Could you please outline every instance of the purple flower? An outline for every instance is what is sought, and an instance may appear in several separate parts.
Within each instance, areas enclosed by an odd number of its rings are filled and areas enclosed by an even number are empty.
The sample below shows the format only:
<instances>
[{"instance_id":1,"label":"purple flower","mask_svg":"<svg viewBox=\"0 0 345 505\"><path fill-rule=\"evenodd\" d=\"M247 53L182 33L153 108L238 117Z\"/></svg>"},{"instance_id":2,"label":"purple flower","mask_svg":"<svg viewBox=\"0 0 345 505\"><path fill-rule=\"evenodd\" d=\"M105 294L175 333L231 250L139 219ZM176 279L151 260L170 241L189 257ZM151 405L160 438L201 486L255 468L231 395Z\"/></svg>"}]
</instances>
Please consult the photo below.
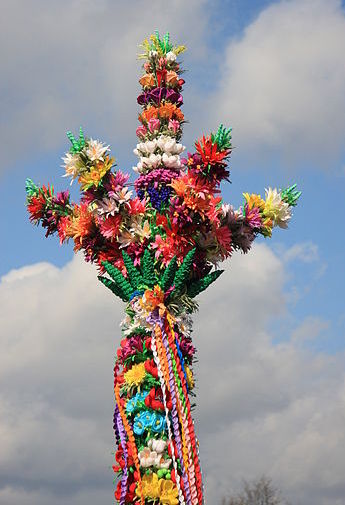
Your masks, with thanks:
<instances>
[{"instance_id":1,"label":"purple flower","mask_svg":"<svg viewBox=\"0 0 345 505\"><path fill-rule=\"evenodd\" d=\"M145 105L149 103L153 103L157 105L164 99L179 106L183 105L183 99L182 95L178 92L172 89L157 87L150 91L145 92L138 96L137 101L139 105Z\"/></svg>"}]
</instances>

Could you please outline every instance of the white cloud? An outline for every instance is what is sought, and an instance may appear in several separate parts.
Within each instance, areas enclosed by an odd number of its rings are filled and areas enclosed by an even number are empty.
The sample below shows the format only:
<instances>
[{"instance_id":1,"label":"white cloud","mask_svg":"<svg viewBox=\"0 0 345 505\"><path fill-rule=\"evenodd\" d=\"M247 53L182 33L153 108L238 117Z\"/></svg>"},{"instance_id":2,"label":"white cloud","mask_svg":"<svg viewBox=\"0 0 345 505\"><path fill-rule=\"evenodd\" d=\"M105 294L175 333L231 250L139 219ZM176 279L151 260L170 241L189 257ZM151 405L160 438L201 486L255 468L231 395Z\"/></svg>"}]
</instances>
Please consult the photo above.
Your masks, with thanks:
<instances>
[{"instance_id":1,"label":"white cloud","mask_svg":"<svg viewBox=\"0 0 345 505\"><path fill-rule=\"evenodd\" d=\"M24 156L41 156L46 151L65 146L65 130L78 128L81 123L91 136L105 136L105 140L111 143L116 155L123 156L122 145L126 138L125 148L135 143L136 121L139 109L136 99L140 89L138 82L141 64L136 59L139 43L157 28L162 34L171 29L173 42L186 43L193 58L198 58L205 50L202 35L207 18L203 8L205 1L190 0L187 4L181 0L173 0L167 4L154 0L148 3L143 0L128 2L105 0L94 2L82 0L47 2L40 0L31 3L18 0L3 0L2 9L6 14L0 18L0 46L3 78L0 85L0 96L2 103L0 133L3 146L1 171L5 170L11 162L17 162ZM191 17L198 20L190 30Z\"/></svg>"},{"instance_id":2,"label":"white cloud","mask_svg":"<svg viewBox=\"0 0 345 505\"><path fill-rule=\"evenodd\" d=\"M217 283L202 296L200 312L196 319L194 341L199 350L197 404L196 414L208 503L217 503L224 494L239 485L242 477L251 478L267 472L294 502L306 505L338 505L343 496L344 436L342 413L345 397L344 356L314 355L293 341L273 346L267 326L273 317L284 318L287 313L286 300L283 288L286 275L283 262L264 245L257 245L249 256L234 256L230 266ZM56 505L62 501L74 505L111 502L113 494L111 469L113 444L112 429L112 378L113 356L120 339L119 325L123 305L97 282L94 268L85 264L78 257L61 269L45 264L32 265L9 273L0 284L0 316L1 340L0 375L0 502L4 505ZM322 322L309 320L296 331L305 339L311 338Z\"/></svg>"},{"instance_id":3,"label":"white cloud","mask_svg":"<svg viewBox=\"0 0 345 505\"><path fill-rule=\"evenodd\" d=\"M212 108L215 112L215 119L230 122L234 129L234 143L240 147L240 157L250 157L256 161L264 155L269 158L276 154L290 166L297 161L299 165L306 162L317 164L328 170L332 170L335 163L344 152L345 106L345 68L344 63L345 41L345 20L344 11L340 0L292 0L274 3L260 13L256 20L246 28L242 37L231 42L225 52L219 79L219 85L212 100Z\"/></svg>"}]
</instances>

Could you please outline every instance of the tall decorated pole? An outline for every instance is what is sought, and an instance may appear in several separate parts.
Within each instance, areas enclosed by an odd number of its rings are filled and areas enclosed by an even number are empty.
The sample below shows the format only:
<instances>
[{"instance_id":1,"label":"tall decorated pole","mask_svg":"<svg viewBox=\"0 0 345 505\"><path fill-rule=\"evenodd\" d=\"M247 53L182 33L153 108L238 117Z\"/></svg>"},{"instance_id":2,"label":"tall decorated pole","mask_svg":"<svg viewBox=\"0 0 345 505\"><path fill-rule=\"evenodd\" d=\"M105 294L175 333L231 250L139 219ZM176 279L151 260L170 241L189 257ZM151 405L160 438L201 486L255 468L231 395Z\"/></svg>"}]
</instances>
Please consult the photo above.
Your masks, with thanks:
<instances>
[{"instance_id":1,"label":"tall decorated pole","mask_svg":"<svg viewBox=\"0 0 345 505\"><path fill-rule=\"evenodd\" d=\"M115 399L114 426L117 448L113 470L119 478L114 498L121 504L132 503L144 505L149 503L198 505L205 503L198 446L192 415L194 345L191 338L191 315L198 307L195 297L220 276L219 264L237 250L247 253L258 234L269 238L275 225L285 229L300 195L294 185L282 190L268 188L263 199L260 195L244 193L243 204L238 210L223 202L220 193L220 182L229 178L227 163L231 153L231 130L221 125L216 132L200 138L195 144L195 151L183 159L179 157L185 148L180 141L184 124L181 69L178 59L185 47L172 45L168 33L162 38L156 33L142 43L143 74L139 81L142 87L138 102L141 107L137 132L139 141L134 151L139 160L134 169L139 174L134 184L136 196L128 183L129 176L117 169L108 146L97 140L85 136L81 128L78 137L68 132L71 148L64 158L65 175L78 180L81 191L80 203L71 202L68 190L55 194L51 185L39 187L28 178L26 186L28 209L31 221L44 227L47 236L57 233L61 243L73 239L75 252L82 250L86 260L96 264L99 271L99 280L124 302L125 316L122 324L122 339L116 354L114 370L114 389Z\"/></svg>"}]
</instances>

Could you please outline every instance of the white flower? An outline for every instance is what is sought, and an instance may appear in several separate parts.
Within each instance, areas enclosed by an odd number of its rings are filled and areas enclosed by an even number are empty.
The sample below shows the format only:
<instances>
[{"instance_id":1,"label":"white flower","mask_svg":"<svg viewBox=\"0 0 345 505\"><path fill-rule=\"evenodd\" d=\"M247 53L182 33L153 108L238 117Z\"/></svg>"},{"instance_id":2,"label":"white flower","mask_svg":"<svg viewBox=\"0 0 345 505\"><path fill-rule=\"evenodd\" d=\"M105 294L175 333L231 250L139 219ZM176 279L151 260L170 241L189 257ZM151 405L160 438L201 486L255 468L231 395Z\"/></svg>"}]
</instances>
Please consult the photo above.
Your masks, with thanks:
<instances>
[{"instance_id":1,"label":"white flower","mask_svg":"<svg viewBox=\"0 0 345 505\"><path fill-rule=\"evenodd\" d=\"M153 451L152 451L147 447L146 446L143 450L138 453L139 460L140 462L140 466L144 468L147 468L154 465L157 457L157 453Z\"/></svg>"},{"instance_id":2,"label":"white flower","mask_svg":"<svg viewBox=\"0 0 345 505\"><path fill-rule=\"evenodd\" d=\"M123 187L121 190L114 192L113 197L118 203L119 205L123 204L127 204L131 197L132 193L132 191L130 191L129 192L128 187Z\"/></svg>"},{"instance_id":3,"label":"white flower","mask_svg":"<svg viewBox=\"0 0 345 505\"><path fill-rule=\"evenodd\" d=\"M162 157L162 161L165 166L172 169L175 168L179 168L181 167L181 163L180 159L178 155L172 155L170 156L165 153L164 153Z\"/></svg>"},{"instance_id":4,"label":"white flower","mask_svg":"<svg viewBox=\"0 0 345 505\"><path fill-rule=\"evenodd\" d=\"M114 216L115 213L119 211L119 209L118 202L113 198L108 198L104 197L101 201L97 202L97 211L99 215L104 215L107 217L110 215Z\"/></svg>"},{"instance_id":5,"label":"white flower","mask_svg":"<svg viewBox=\"0 0 345 505\"><path fill-rule=\"evenodd\" d=\"M156 140L148 140L145 144L145 149L148 151L146 152L153 153L155 151L157 144Z\"/></svg>"},{"instance_id":6,"label":"white flower","mask_svg":"<svg viewBox=\"0 0 345 505\"><path fill-rule=\"evenodd\" d=\"M148 442L148 446L151 450L155 451L160 454L163 453L167 446L167 442L165 440L161 439L150 439Z\"/></svg>"},{"instance_id":7,"label":"white flower","mask_svg":"<svg viewBox=\"0 0 345 505\"><path fill-rule=\"evenodd\" d=\"M131 224L131 231L136 235L142 240L143 240L150 237L151 235L151 230L149 222L146 220L143 224L142 219L142 217L138 216L137 216L135 220L134 218Z\"/></svg>"},{"instance_id":8,"label":"white flower","mask_svg":"<svg viewBox=\"0 0 345 505\"><path fill-rule=\"evenodd\" d=\"M161 160L162 158L160 154L150 154L149 158L150 164L151 167L154 168L158 167L161 163Z\"/></svg>"},{"instance_id":9,"label":"white flower","mask_svg":"<svg viewBox=\"0 0 345 505\"><path fill-rule=\"evenodd\" d=\"M185 145L184 147L181 143L177 143L175 147L175 154L181 154L185 149Z\"/></svg>"},{"instance_id":10,"label":"white flower","mask_svg":"<svg viewBox=\"0 0 345 505\"><path fill-rule=\"evenodd\" d=\"M105 147L105 144L100 142L97 140L90 139L86 147L86 148L85 152L88 158L92 161L104 161L104 156L107 151L109 151L109 145Z\"/></svg>"},{"instance_id":11,"label":"white flower","mask_svg":"<svg viewBox=\"0 0 345 505\"><path fill-rule=\"evenodd\" d=\"M136 164L138 165L132 167L133 170L137 173L141 173L143 169L143 165L141 161Z\"/></svg>"},{"instance_id":12,"label":"white flower","mask_svg":"<svg viewBox=\"0 0 345 505\"><path fill-rule=\"evenodd\" d=\"M223 216L226 217L229 211L233 210L233 206L229 204L222 204L222 207L221 208Z\"/></svg>"},{"instance_id":13,"label":"white flower","mask_svg":"<svg viewBox=\"0 0 345 505\"><path fill-rule=\"evenodd\" d=\"M170 466L172 461L171 459L167 459L165 460L163 456L160 454L158 454L155 460L155 466L161 469L168 469Z\"/></svg>"},{"instance_id":14,"label":"white flower","mask_svg":"<svg viewBox=\"0 0 345 505\"><path fill-rule=\"evenodd\" d=\"M164 152L168 154L180 154L185 148L186 147L179 143L176 143L176 139L172 137L163 135L161 135L157 140L157 146Z\"/></svg>"},{"instance_id":15,"label":"white flower","mask_svg":"<svg viewBox=\"0 0 345 505\"><path fill-rule=\"evenodd\" d=\"M130 230L123 230L120 234L117 239L120 244L120 249L127 247L133 242L135 242L135 235L134 237Z\"/></svg>"},{"instance_id":16,"label":"white flower","mask_svg":"<svg viewBox=\"0 0 345 505\"><path fill-rule=\"evenodd\" d=\"M158 56L158 52L154 50L150 50L148 55L150 59L156 59Z\"/></svg>"},{"instance_id":17,"label":"white flower","mask_svg":"<svg viewBox=\"0 0 345 505\"><path fill-rule=\"evenodd\" d=\"M67 152L65 156L62 159L64 163L65 174L62 176L65 177L71 176L72 178L70 185L71 184L72 185L73 180L79 175L83 166L82 162L81 162L79 154L73 154L69 152Z\"/></svg>"},{"instance_id":18,"label":"white flower","mask_svg":"<svg viewBox=\"0 0 345 505\"><path fill-rule=\"evenodd\" d=\"M175 59L177 58L175 53L171 51L169 51L166 55L166 60L171 63L177 60Z\"/></svg>"},{"instance_id":19,"label":"white flower","mask_svg":"<svg viewBox=\"0 0 345 505\"><path fill-rule=\"evenodd\" d=\"M149 140L145 142L141 142L137 144L136 149L133 150L134 154L135 154L140 157L142 155L149 155L149 154L154 152L156 148L157 144L156 140L154 138L153 140Z\"/></svg>"},{"instance_id":20,"label":"white flower","mask_svg":"<svg viewBox=\"0 0 345 505\"><path fill-rule=\"evenodd\" d=\"M275 188L273 189L269 187L268 189L265 189L266 196L265 200L264 215L271 218L273 221L274 226L278 226L282 228L287 228L292 215L291 208L287 203L282 201L281 195L279 191Z\"/></svg>"}]
</instances>

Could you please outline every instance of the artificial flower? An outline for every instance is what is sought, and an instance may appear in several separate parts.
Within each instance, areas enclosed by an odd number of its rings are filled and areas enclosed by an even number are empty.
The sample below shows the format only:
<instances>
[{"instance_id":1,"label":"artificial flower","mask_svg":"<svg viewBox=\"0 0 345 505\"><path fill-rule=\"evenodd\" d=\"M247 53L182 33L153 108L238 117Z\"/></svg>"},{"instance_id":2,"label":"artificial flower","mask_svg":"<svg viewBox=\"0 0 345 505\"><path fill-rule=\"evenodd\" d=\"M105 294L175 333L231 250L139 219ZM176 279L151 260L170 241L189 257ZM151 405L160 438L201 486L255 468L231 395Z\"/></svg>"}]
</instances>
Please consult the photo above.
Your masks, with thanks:
<instances>
[{"instance_id":1,"label":"artificial flower","mask_svg":"<svg viewBox=\"0 0 345 505\"><path fill-rule=\"evenodd\" d=\"M136 131L136 135L139 137L144 137L146 135L147 131L146 127L143 125L139 125L141 126L137 127Z\"/></svg>"},{"instance_id":2,"label":"artificial flower","mask_svg":"<svg viewBox=\"0 0 345 505\"><path fill-rule=\"evenodd\" d=\"M157 474L153 472L154 473L146 474L142 477L141 486L143 494L146 498L153 499L159 499L161 490L159 486L159 480ZM139 487L136 490L136 494L140 499L140 492Z\"/></svg>"},{"instance_id":3,"label":"artificial flower","mask_svg":"<svg viewBox=\"0 0 345 505\"><path fill-rule=\"evenodd\" d=\"M160 126L160 120L156 118L151 118L148 122L148 124L147 125L150 132L153 133L159 130Z\"/></svg>"},{"instance_id":4,"label":"artificial flower","mask_svg":"<svg viewBox=\"0 0 345 505\"><path fill-rule=\"evenodd\" d=\"M158 455L155 451L151 451L150 448L146 447L138 453L139 460L140 462L140 466L144 468L147 468L152 466L155 465L156 460Z\"/></svg>"},{"instance_id":5,"label":"artificial flower","mask_svg":"<svg viewBox=\"0 0 345 505\"><path fill-rule=\"evenodd\" d=\"M97 211L100 216L107 216L105 217L114 216L119 210L119 203L116 199L112 197L110 198L104 197L102 201L96 202L97 207Z\"/></svg>"},{"instance_id":6,"label":"artificial flower","mask_svg":"<svg viewBox=\"0 0 345 505\"><path fill-rule=\"evenodd\" d=\"M87 145L85 152L90 161L105 161L104 154L109 151L109 145L107 146L103 143L102 143L97 140L90 139Z\"/></svg>"},{"instance_id":7,"label":"artificial flower","mask_svg":"<svg viewBox=\"0 0 345 505\"><path fill-rule=\"evenodd\" d=\"M62 177L72 177L70 185L71 184L72 185L74 179L76 179L81 172L85 168L82 161L81 161L79 153L71 153L69 152L62 158L64 162L65 173Z\"/></svg>"},{"instance_id":8,"label":"artificial flower","mask_svg":"<svg viewBox=\"0 0 345 505\"><path fill-rule=\"evenodd\" d=\"M145 88L150 88L154 87L155 83L154 77L153 74L149 73L145 73L139 80L139 83Z\"/></svg>"},{"instance_id":9,"label":"artificial flower","mask_svg":"<svg viewBox=\"0 0 345 505\"><path fill-rule=\"evenodd\" d=\"M277 191L277 189L273 189L269 187L269 188L265 190L266 195L265 202L265 206L263 212L264 216L271 219L274 226L278 226L282 228L287 228L289 221L291 217L291 209L289 205L282 200L280 192Z\"/></svg>"},{"instance_id":10,"label":"artificial flower","mask_svg":"<svg viewBox=\"0 0 345 505\"><path fill-rule=\"evenodd\" d=\"M160 493L159 497L161 505L178 505L179 502L178 497L178 491L176 485L170 480L160 479L159 482L159 487Z\"/></svg>"},{"instance_id":11,"label":"artificial flower","mask_svg":"<svg viewBox=\"0 0 345 505\"><path fill-rule=\"evenodd\" d=\"M126 382L128 386L137 386L137 387L141 385L145 379L146 375L146 372L144 363L139 363L141 364L136 364L131 367L124 375L125 381Z\"/></svg>"},{"instance_id":12,"label":"artificial flower","mask_svg":"<svg viewBox=\"0 0 345 505\"><path fill-rule=\"evenodd\" d=\"M166 450L167 446L167 441L162 439L150 439L147 444L150 449L155 452L160 454L164 452Z\"/></svg>"}]
</instances>

